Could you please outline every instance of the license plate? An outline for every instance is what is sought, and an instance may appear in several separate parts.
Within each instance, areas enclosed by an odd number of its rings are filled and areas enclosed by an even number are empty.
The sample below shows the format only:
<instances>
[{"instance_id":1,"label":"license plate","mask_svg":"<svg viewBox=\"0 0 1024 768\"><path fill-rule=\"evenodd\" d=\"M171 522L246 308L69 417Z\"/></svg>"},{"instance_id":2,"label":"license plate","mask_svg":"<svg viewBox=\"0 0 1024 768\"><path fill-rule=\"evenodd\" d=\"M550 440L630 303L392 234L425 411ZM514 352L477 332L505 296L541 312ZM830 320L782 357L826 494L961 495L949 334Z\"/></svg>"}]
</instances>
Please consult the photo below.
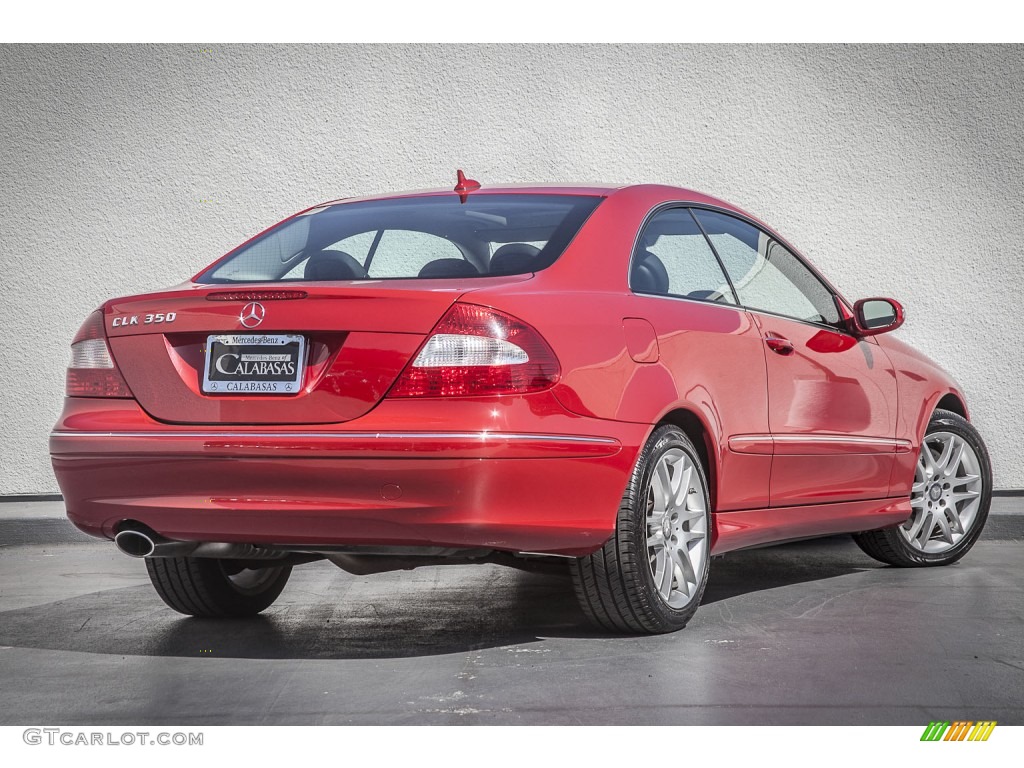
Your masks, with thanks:
<instances>
[{"instance_id":1,"label":"license plate","mask_svg":"<svg viewBox=\"0 0 1024 768\"><path fill-rule=\"evenodd\" d=\"M227 334L208 336L202 390L206 394L295 394L300 390L305 366L305 337L298 335Z\"/></svg>"}]
</instances>

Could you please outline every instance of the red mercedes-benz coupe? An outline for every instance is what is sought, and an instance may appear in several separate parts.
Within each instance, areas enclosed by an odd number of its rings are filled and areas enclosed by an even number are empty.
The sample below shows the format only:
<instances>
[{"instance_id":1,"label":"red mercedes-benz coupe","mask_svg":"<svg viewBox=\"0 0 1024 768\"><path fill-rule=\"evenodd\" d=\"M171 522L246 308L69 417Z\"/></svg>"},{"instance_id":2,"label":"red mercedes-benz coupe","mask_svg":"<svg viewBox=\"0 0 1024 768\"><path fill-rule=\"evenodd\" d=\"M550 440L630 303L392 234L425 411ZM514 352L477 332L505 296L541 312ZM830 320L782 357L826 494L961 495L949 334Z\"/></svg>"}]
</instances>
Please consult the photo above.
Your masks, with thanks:
<instances>
[{"instance_id":1,"label":"red mercedes-benz coupe","mask_svg":"<svg viewBox=\"0 0 1024 768\"><path fill-rule=\"evenodd\" d=\"M158 594L174 610L203 617L259 613L277 599L294 565L325 558L356 574L450 562L492 562L529 567L552 560L569 568L585 614L607 629L661 633L683 628L701 601L712 556L742 547L847 532L875 559L897 566L943 565L959 560L976 541L989 514L991 463L956 384L938 365L886 333L904 322L900 304L880 297L849 303L775 231L725 201L668 186L483 188L461 174L455 189L330 202L302 211L246 242L180 287L108 301L87 319L72 343L64 410L49 440L53 464L72 522L144 561Z\"/></svg>"}]
</instances>

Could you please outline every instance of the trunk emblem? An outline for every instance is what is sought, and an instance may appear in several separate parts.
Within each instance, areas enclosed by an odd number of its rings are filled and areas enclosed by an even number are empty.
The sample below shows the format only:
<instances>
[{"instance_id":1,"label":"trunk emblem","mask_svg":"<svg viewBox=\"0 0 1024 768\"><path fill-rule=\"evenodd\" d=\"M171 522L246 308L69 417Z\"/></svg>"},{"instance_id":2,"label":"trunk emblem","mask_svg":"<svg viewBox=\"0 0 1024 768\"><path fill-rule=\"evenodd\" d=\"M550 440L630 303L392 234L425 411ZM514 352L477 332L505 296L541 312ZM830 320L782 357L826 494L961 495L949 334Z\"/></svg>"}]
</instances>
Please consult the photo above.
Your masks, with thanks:
<instances>
[{"instance_id":1,"label":"trunk emblem","mask_svg":"<svg viewBox=\"0 0 1024 768\"><path fill-rule=\"evenodd\" d=\"M260 302L250 302L244 306L239 316L239 320L244 327L249 328L253 328L258 326L262 323L265 316L265 308Z\"/></svg>"}]
</instances>

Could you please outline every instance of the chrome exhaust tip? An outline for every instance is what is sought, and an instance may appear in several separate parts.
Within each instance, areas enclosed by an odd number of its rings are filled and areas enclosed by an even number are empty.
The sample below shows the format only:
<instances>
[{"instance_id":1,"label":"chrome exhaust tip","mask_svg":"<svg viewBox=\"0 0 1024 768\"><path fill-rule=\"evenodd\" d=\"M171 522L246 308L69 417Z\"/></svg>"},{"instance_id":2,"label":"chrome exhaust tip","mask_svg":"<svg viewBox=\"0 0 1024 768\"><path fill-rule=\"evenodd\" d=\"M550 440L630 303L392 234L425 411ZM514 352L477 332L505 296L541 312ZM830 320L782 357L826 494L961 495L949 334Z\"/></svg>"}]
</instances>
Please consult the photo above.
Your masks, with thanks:
<instances>
[{"instance_id":1,"label":"chrome exhaust tip","mask_svg":"<svg viewBox=\"0 0 1024 768\"><path fill-rule=\"evenodd\" d=\"M114 539L115 546L123 553L133 558L167 557L178 557L189 556L199 546L199 542L170 540L157 533L144 524L137 521L124 521Z\"/></svg>"},{"instance_id":2,"label":"chrome exhaust tip","mask_svg":"<svg viewBox=\"0 0 1024 768\"><path fill-rule=\"evenodd\" d=\"M115 545L122 553L135 558L143 558L151 556L156 549L156 542L148 535L138 530L128 529L120 531L114 538Z\"/></svg>"},{"instance_id":3,"label":"chrome exhaust tip","mask_svg":"<svg viewBox=\"0 0 1024 768\"><path fill-rule=\"evenodd\" d=\"M264 548L256 545L246 544L174 540L166 538L139 521L127 520L121 523L119 532L114 537L114 544L120 552L134 558L153 558L196 557L220 559L253 560L284 560L290 555L287 551Z\"/></svg>"}]
</instances>

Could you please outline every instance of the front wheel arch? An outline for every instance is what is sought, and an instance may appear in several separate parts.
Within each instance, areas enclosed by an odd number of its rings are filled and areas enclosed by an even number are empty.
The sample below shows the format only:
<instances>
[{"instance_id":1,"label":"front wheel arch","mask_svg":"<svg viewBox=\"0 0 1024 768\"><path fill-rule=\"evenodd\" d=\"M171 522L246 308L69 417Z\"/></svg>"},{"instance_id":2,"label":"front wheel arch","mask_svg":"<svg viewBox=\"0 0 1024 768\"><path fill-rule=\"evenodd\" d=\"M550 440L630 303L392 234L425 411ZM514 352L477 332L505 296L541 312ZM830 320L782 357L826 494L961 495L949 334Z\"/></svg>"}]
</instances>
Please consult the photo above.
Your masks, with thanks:
<instances>
[{"instance_id":1,"label":"front wheel arch","mask_svg":"<svg viewBox=\"0 0 1024 768\"><path fill-rule=\"evenodd\" d=\"M968 412L962 398L955 393L949 392L940 399L936 405L934 410L943 410L952 412L969 421L969 417Z\"/></svg>"},{"instance_id":2,"label":"front wheel arch","mask_svg":"<svg viewBox=\"0 0 1024 768\"><path fill-rule=\"evenodd\" d=\"M952 494L952 505L944 497L942 489L934 496L918 496L919 510L915 510L904 524L856 534L854 540L866 554L886 564L903 567L938 566L955 563L969 551L980 536L988 516L992 491L991 461L982 437L971 423L955 412L937 408L932 415L918 451L927 451L928 435L935 435L938 440L958 438L971 448L971 460L977 464L976 473L936 472L935 453L930 454L930 471L920 464L921 478L920 493L940 484ZM972 492L969 478L980 479L980 489L973 494L978 497L968 529L959 523L965 507L955 508L964 501L963 491ZM938 515L947 517L946 536L949 546L942 544L941 531L937 540L933 534ZM948 509L953 511L960 538L956 540L949 531ZM949 455L957 462L948 464L954 471L959 465L962 457L953 451L953 442L949 442ZM916 531L927 531L915 547L909 540L917 537ZM934 514L923 508L932 501L939 505ZM946 460L939 458L937 469L943 469ZM946 482L946 478L961 478L961 482ZM915 528L917 519L927 528ZM908 525L911 533L903 535ZM937 541L942 549L933 548Z\"/></svg>"}]
</instances>

